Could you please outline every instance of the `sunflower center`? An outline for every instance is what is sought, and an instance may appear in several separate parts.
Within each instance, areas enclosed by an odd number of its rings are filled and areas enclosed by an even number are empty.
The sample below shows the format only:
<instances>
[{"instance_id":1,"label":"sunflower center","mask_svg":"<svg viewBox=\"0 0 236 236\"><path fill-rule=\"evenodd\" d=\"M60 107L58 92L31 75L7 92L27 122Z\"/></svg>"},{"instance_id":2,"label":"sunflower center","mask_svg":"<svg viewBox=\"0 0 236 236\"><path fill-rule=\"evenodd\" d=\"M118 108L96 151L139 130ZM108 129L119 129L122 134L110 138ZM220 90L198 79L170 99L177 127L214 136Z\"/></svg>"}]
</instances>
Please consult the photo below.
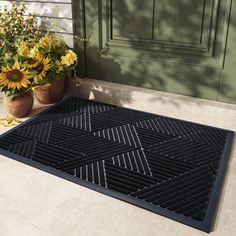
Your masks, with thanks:
<instances>
[{"instance_id":1,"label":"sunflower center","mask_svg":"<svg viewBox=\"0 0 236 236\"><path fill-rule=\"evenodd\" d=\"M10 71L6 73L6 75L7 79L14 82L19 81L21 81L23 79L23 75L21 71L17 70L12 70L14 71Z\"/></svg>"},{"instance_id":2,"label":"sunflower center","mask_svg":"<svg viewBox=\"0 0 236 236\"><path fill-rule=\"evenodd\" d=\"M42 73L43 69L44 71L44 66L41 62L38 66L38 70L39 70L38 74Z\"/></svg>"},{"instance_id":3,"label":"sunflower center","mask_svg":"<svg viewBox=\"0 0 236 236\"><path fill-rule=\"evenodd\" d=\"M36 60L32 58L28 59L27 61L29 65L34 65L32 64L36 63Z\"/></svg>"}]
</instances>

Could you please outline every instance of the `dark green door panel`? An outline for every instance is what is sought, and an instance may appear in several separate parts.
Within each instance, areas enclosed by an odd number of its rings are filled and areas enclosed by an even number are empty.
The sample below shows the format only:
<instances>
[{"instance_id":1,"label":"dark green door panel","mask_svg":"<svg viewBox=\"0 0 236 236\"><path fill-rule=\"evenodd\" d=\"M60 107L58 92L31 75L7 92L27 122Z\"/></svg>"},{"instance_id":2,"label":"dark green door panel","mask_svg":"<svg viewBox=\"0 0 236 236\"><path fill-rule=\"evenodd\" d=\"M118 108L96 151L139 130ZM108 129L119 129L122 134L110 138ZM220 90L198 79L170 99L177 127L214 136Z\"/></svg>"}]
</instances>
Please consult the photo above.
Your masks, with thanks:
<instances>
[{"instance_id":1,"label":"dark green door panel","mask_svg":"<svg viewBox=\"0 0 236 236\"><path fill-rule=\"evenodd\" d=\"M229 27L228 32L228 39L225 58L224 67L221 74L220 87L218 100L226 102L235 103L236 103L236 14L235 16L236 10L236 3L234 0L231 9L231 14Z\"/></svg>"},{"instance_id":2,"label":"dark green door panel","mask_svg":"<svg viewBox=\"0 0 236 236\"><path fill-rule=\"evenodd\" d=\"M117 0L113 0L111 6L112 19L111 24L112 22L111 29L112 29L111 34L111 38L118 40L125 37L127 38L142 39L152 40L153 36L153 16L152 14L153 10L153 6L154 0L146 0L144 5L143 1L137 0L125 1Z\"/></svg>"},{"instance_id":3,"label":"dark green door panel","mask_svg":"<svg viewBox=\"0 0 236 236\"><path fill-rule=\"evenodd\" d=\"M150 61L138 58L126 58L117 56L113 57L105 56L97 52L96 48L88 48L88 70L90 78L100 79L113 82L132 85L136 86L165 91L194 96L216 100L217 98L218 80L220 73L220 69L214 69L207 67L185 64ZM199 76L199 74L204 74L204 77Z\"/></svg>"},{"instance_id":4,"label":"dark green door panel","mask_svg":"<svg viewBox=\"0 0 236 236\"><path fill-rule=\"evenodd\" d=\"M90 39L86 46L86 60L87 76L92 78L143 87L211 99L215 100L219 99L223 99L224 90L222 86L227 86L228 80L222 78L223 71L228 24L228 20L231 0L138 0L85 0L83 5L84 9L84 22L86 37ZM236 93L232 89L232 94Z\"/></svg>"},{"instance_id":5,"label":"dark green door panel","mask_svg":"<svg viewBox=\"0 0 236 236\"><path fill-rule=\"evenodd\" d=\"M202 37L202 29L203 19L208 13L210 1L205 2L204 0L192 1L188 1L164 0L156 1L154 18L155 22L155 39L159 40L176 42L183 43L195 44L196 45L201 43Z\"/></svg>"}]
</instances>

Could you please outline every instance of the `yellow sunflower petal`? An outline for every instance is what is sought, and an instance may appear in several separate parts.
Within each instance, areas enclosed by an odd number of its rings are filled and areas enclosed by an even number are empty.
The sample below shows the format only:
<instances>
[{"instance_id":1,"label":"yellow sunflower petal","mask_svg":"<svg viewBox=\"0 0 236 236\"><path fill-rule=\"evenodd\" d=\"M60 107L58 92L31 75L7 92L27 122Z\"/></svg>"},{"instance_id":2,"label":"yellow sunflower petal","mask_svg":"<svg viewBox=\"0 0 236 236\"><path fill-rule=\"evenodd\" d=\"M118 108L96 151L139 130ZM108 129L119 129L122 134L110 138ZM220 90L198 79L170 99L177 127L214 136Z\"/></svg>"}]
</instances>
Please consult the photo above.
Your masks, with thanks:
<instances>
[{"instance_id":1,"label":"yellow sunflower petal","mask_svg":"<svg viewBox=\"0 0 236 236\"><path fill-rule=\"evenodd\" d=\"M0 84L8 89L14 89L12 90L20 89L23 87L29 87L27 86L30 82L29 80L31 77L29 71L28 71L23 67L22 69L22 64L20 64L17 60L12 67L7 66L2 68L2 72L0 74Z\"/></svg>"},{"instance_id":2,"label":"yellow sunflower petal","mask_svg":"<svg viewBox=\"0 0 236 236\"><path fill-rule=\"evenodd\" d=\"M48 58L42 58L42 59L39 65L41 67L41 71L36 74L35 77L36 80L39 81L43 80L43 79L46 75L47 71L51 68L50 61L50 59Z\"/></svg>"},{"instance_id":3,"label":"yellow sunflower petal","mask_svg":"<svg viewBox=\"0 0 236 236\"><path fill-rule=\"evenodd\" d=\"M16 61L12 67L13 70L20 70L20 65L18 61Z\"/></svg>"}]
</instances>

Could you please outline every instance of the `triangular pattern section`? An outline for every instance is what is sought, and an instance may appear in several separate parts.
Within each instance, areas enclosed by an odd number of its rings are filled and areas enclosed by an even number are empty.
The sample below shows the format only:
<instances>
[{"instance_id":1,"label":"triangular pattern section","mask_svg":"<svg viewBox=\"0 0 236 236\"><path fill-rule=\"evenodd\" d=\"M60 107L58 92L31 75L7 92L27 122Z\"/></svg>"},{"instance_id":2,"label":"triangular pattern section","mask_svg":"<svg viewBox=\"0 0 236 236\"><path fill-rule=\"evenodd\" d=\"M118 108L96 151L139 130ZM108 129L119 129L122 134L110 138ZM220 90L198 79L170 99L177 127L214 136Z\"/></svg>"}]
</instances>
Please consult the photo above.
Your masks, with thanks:
<instances>
[{"instance_id":1,"label":"triangular pattern section","mask_svg":"<svg viewBox=\"0 0 236 236\"><path fill-rule=\"evenodd\" d=\"M108 161L115 165L126 168L139 173L143 173L143 174L152 176L152 173L148 162L145 154L143 150L142 149L138 149L121 155L115 156L110 159L106 160Z\"/></svg>"},{"instance_id":2,"label":"triangular pattern section","mask_svg":"<svg viewBox=\"0 0 236 236\"><path fill-rule=\"evenodd\" d=\"M110 111L96 114L96 117L98 117L101 119L109 120L114 121L120 124L134 124L139 121L148 119L156 117L155 116L155 115L148 113L141 112L136 110L131 110L123 108L117 108Z\"/></svg>"},{"instance_id":3,"label":"triangular pattern section","mask_svg":"<svg viewBox=\"0 0 236 236\"><path fill-rule=\"evenodd\" d=\"M35 147L37 143L37 141L27 141L29 142L24 142L12 144L9 148L9 151L18 155L29 158L30 159L32 159Z\"/></svg>"},{"instance_id":4,"label":"triangular pattern section","mask_svg":"<svg viewBox=\"0 0 236 236\"><path fill-rule=\"evenodd\" d=\"M29 141L30 139L30 137L27 137L19 135L17 130L16 130L6 134L2 137L0 137L0 148L4 149L5 150L9 150L10 146L18 143L25 142Z\"/></svg>"},{"instance_id":5,"label":"triangular pattern section","mask_svg":"<svg viewBox=\"0 0 236 236\"><path fill-rule=\"evenodd\" d=\"M77 128L88 131L91 131L90 114L90 113L81 113L77 114L73 114L61 119L57 120L60 124L67 125L72 127Z\"/></svg>"},{"instance_id":6,"label":"triangular pattern section","mask_svg":"<svg viewBox=\"0 0 236 236\"><path fill-rule=\"evenodd\" d=\"M96 132L108 129L108 128L112 128L117 126L121 126L122 124L121 122L113 120L107 119L103 116L99 116L95 114L96 115L91 114L90 117L91 121L90 119L91 125L91 130L92 132Z\"/></svg>"},{"instance_id":7,"label":"triangular pattern section","mask_svg":"<svg viewBox=\"0 0 236 236\"><path fill-rule=\"evenodd\" d=\"M156 117L154 118L137 122L136 125L141 128L147 129L161 133L167 134L175 136L183 136L194 133L203 131L204 130L204 126L194 124L187 122L182 121L164 117Z\"/></svg>"},{"instance_id":8,"label":"triangular pattern section","mask_svg":"<svg viewBox=\"0 0 236 236\"><path fill-rule=\"evenodd\" d=\"M68 126L60 124L56 121L54 122L53 123L50 131L49 142L54 143L59 143L64 142L64 141L78 136L82 134L87 133L86 131L78 129Z\"/></svg>"},{"instance_id":9,"label":"triangular pattern section","mask_svg":"<svg viewBox=\"0 0 236 236\"><path fill-rule=\"evenodd\" d=\"M216 146L202 143L187 139L185 137L183 138L178 138L158 144L155 148L151 149L149 149L149 151L155 153L159 153L163 155L195 164L200 165L205 165L215 161L219 160L221 156L223 151L221 146Z\"/></svg>"},{"instance_id":10,"label":"triangular pattern section","mask_svg":"<svg viewBox=\"0 0 236 236\"><path fill-rule=\"evenodd\" d=\"M83 133L74 137L56 144L67 150L72 150L80 153L84 153L86 155L84 158L76 160L71 160L70 163L66 163L65 162L66 166L60 165L58 168L68 171L68 170L85 165L102 160L105 160L117 155L128 152L134 149L134 147L127 145L121 144L117 142L112 141L102 137L98 137L93 134L92 134Z\"/></svg>"},{"instance_id":11,"label":"triangular pattern section","mask_svg":"<svg viewBox=\"0 0 236 236\"><path fill-rule=\"evenodd\" d=\"M84 165L73 169L67 170L67 173L69 173L81 179L83 179L92 183L96 184L100 186L106 187L106 181L105 172L104 161L97 161L99 162L94 162L90 164Z\"/></svg>"},{"instance_id":12,"label":"triangular pattern section","mask_svg":"<svg viewBox=\"0 0 236 236\"><path fill-rule=\"evenodd\" d=\"M132 125L121 125L123 126L119 126L112 128L107 128L109 129L99 131L95 133L93 133L99 137L102 137L112 141L127 145L135 147L141 147L141 145L135 129Z\"/></svg>"},{"instance_id":13,"label":"triangular pattern section","mask_svg":"<svg viewBox=\"0 0 236 236\"><path fill-rule=\"evenodd\" d=\"M137 133L142 147L147 148L149 148L154 147L160 143L176 138L175 136L167 134L153 130L137 127L135 128Z\"/></svg>"},{"instance_id":14,"label":"triangular pattern section","mask_svg":"<svg viewBox=\"0 0 236 236\"><path fill-rule=\"evenodd\" d=\"M206 206L208 205L209 197L211 193L214 182L214 177L207 167L201 167L182 175L171 179L162 183L157 184L149 187L144 188L130 194L133 196L151 203L151 204L158 205L162 207L183 215L199 220L203 220L205 216L206 210Z\"/></svg>"},{"instance_id":15,"label":"triangular pattern section","mask_svg":"<svg viewBox=\"0 0 236 236\"><path fill-rule=\"evenodd\" d=\"M173 158L156 153L151 152L145 149L145 153L146 159L149 164L149 166L153 176L160 179L160 181L170 179L190 171L199 166L196 164L194 164L180 160L177 160Z\"/></svg>"},{"instance_id":16,"label":"triangular pattern section","mask_svg":"<svg viewBox=\"0 0 236 236\"><path fill-rule=\"evenodd\" d=\"M105 167L107 186L108 188L124 193L129 194L133 192L151 185L156 184L157 180L147 175L145 175L141 173L134 172L126 168L121 167L113 164L108 161L105 161Z\"/></svg>"},{"instance_id":17,"label":"triangular pattern section","mask_svg":"<svg viewBox=\"0 0 236 236\"><path fill-rule=\"evenodd\" d=\"M39 124L23 127L18 129L18 134L22 136L28 137L30 138L39 140L44 142L48 142L52 125L54 123L50 122L44 122Z\"/></svg>"},{"instance_id":18,"label":"triangular pattern section","mask_svg":"<svg viewBox=\"0 0 236 236\"><path fill-rule=\"evenodd\" d=\"M188 135L187 138L195 141L200 142L204 144L206 144L218 146L223 146L225 143L227 135L227 132L223 130L219 130L207 128L208 129L204 129L203 131L191 134Z\"/></svg>"}]
</instances>

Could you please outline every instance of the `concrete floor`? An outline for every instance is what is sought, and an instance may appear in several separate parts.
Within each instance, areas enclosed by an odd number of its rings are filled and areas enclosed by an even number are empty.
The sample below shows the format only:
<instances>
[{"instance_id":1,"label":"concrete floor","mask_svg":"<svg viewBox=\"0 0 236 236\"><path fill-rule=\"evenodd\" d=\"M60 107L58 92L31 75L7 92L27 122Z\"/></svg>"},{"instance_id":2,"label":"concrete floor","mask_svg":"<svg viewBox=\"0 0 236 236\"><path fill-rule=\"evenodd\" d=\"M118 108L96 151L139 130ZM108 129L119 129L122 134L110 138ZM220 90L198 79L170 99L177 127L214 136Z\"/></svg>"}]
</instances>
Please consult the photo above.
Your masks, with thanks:
<instances>
[{"instance_id":1,"label":"concrete floor","mask_svg":"<svg viewBox=\"0 0 236 236\"><path fill-rule=\"evenodd\" d=\"M41 235L54 236L139 236L175 236L199 236L207 234L169 219L150 212L85 188L10 159L0 155L0 236L37 236ZM83 97L92 97L98 100L108 102L155 113L215 126L236 131L236 106L199 99L125 86L91 80L86 80L79 89L70 89L71 93L78 94ZM214 229L211 236L231 236L236 235L236 152L236 140L234 145L224 186ZM8 114L0 103L0 115ZM0 133L4 133L10 128L0 127Z\"/></svg>"}]
</instances>

